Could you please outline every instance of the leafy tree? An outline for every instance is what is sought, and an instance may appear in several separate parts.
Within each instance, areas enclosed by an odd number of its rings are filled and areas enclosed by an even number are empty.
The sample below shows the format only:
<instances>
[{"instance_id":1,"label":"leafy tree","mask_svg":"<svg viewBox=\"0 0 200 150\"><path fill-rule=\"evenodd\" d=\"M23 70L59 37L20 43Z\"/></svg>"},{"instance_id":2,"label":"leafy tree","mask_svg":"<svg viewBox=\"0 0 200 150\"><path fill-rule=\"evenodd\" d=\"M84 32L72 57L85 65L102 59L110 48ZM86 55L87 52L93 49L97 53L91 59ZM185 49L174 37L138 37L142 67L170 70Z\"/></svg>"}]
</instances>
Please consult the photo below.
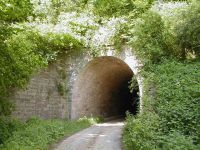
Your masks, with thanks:
<instances>
[{"instance_id":1,"label":"leafy tree","mask_svg":"<svg viewBox=\"0 0 200 150\"><path fill-rule=\"evenodd\" d=\"M177 40L177 44L180 46L181 50L181 55L183 59L187 57L189 57L198 58L200 55L200 1L193 1L193 3L187 8L180 13L181 14L177 16L176 20L180 20L175 25L174 30Z\"/></svg>"},{"instance_id":2,"label":"leafy tree","mask_svg":"<svg viewBox=\"0 0 200 150\"><path fill-rule=\"evenodd\" d=\"M28 16L32 15L33 10L33 6L30 0L1 0L0 3L0 20L2 20L9 23L13 22L17 22L26 21Z\"/></svg>"}]
</instances>

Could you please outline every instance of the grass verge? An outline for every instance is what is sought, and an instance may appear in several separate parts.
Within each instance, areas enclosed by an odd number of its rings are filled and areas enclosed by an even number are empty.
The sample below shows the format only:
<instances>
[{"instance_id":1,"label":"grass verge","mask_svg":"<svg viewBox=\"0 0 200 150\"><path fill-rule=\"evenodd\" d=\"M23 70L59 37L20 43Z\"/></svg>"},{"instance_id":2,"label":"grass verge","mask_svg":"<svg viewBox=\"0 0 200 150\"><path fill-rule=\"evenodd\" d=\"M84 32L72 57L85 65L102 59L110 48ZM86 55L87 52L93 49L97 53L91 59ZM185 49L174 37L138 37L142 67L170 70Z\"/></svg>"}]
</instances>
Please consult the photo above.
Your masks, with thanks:
<instances>
[{"instance_id":1,"label":"grass verge","mask_svg":"<svg viewBox=\"0 0 200 150\"><path fill-rule=\"evenodd\" d=\"M8 136L3 138L0 136L2 144L0 145L0 149L5 150L43 150L48 149L49 145L56 142L65 136L67 136L79 131L92 125L93 124L97 123L100 119L88 118L84 118L74 121L52 120L43 120L36 118L29 119L29 120L24 123L21 122L16 120L5 118L0 120L0 124L2 128L0 130L0 135L6 135Z\"/></svg>"}]
</instances>

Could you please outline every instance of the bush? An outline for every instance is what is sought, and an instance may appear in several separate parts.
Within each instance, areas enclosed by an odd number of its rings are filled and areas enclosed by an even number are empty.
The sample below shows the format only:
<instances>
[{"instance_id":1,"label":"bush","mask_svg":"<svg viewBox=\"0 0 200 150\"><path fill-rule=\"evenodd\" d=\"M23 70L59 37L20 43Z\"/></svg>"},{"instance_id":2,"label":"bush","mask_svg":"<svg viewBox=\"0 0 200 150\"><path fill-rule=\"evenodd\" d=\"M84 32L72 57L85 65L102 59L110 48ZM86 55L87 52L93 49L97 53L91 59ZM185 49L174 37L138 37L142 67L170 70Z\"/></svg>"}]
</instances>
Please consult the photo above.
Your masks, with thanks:
<instances>
[{"instance_id":1,"label":"bush","mask_svg":"<svg viewBox=\"0 0 200 150\"><path fill-rule=\"evenodd\" d=\"M137 0L98 0L94 1L94 13L100 16L105 17L114 17L119 16L126 15L130 12L134 13L134 16L138 16L140 14L145 12L151 5L154 1L155 0L143 0L145 1Z\"/></svg>"},{"instance_id":2,"label":"bush","mask_svg":"<svg viewBox=\"0 0 200 150\"><path fill-rule=\"evenodd\" d=\"M14 104L10 102L10 101L6 96L2 96L1 94L0 99L0 116L9 116L12 112L14 108ZM3 92L2 94L4 94Z\"/></svg>"},{"instance_id":3,"label":"bush","mask_svg":"<svg viewBox=\"0 0 200 150\"><path fill-rule=\"evenodd\" d=\"M120 50L121 49L121 45L127 44L131 47L133 51L141 60L145 65L158 64L164 58L175 58L180 59L181 51L178 45L177 45L175 36L162 19L162 17L157 13L150 10L140 15L140 17L135 19L130 16L128 17L128 21L125 23L120 25L113 39L116 50Z\"/></svg>"},{"instance_id":4,"label":"bush","mask_svg":"<svg viewBox=\"0 0 200 150\"><path fill-rule=\"evenodd\" d=\"M125 150L131 150L135 149L138 150L138 149L142 150L155 149L157 146L156 139L159 134L158 131L158 116L155 114L150 113L148 114L143 114L136 117L131 116L133 115L127 114L125 126L123 133L123 141Z\"/></svg>"},{"instance_id":5,"label":"bush","mask_svg":"<svg viewBox=\"0 0 200 150\"><path fill-rule=\"evenodd\" d=\"M192 138L187 136L183 135L180 133L176 131L174 132L173 132L168 135L164 135L161 137L160 138L159 145L159 149L168 150L173 150L171 149L176 150L198 150L200 147L200 145L194 145L193 142Z\"/></svg>"},{"instance_id":6,"label":"bush","mask_svg":"<svg viewBox=\"0 0 200 150\"><path fill-rule=\"evenodd\" d=\"M18 130L23 128L24 124L21 122L19 120L8 117L0 117L0 145L5 141L12 136L13 133Z\"/></svg>"},{"instance_id":7,"label":"bush","mask_svg":"<svg viewBox=\"0 0 200 150\"><path fill-rule=\"evenodd\" d=\"M198 150L200 145L200 105L199 100L200 94L199 89L200 77L200 61L192 62L179 62L172 60L165 60L160 64L152 65L146 73L143 73L146 79L145 80L146 85L144 87L145 92L143 98L143 109L144 113L139 115L135 118L128 115L125 128L123 138L124 143L127 150L132 149L133 146L136 149L174 149L178 150L180 149L189 150L191 149Z\"/></svg>"},{"instance_id":8,"label":"bush","mask_svg":"<svg viewBox=\"0 0 200 150\"><path fill-rule=\"evenodd\" d=\"M200 54L200 1L193 1L189 7L179 13L181 14L176 16L178 17L175 17L175 20L179 20L181 21L177 21L175 25L174 30L177 40L177 44L180 46L181 50L181 55L183 59L188 58L186 57L193 58L199 58Z\"/></svg>"},{"instance_id":9,"label":"bush","mask_svg":"<svg viewBox=\"0 0 200 150\"><path fill-rule=\"evenodd\" d=\"M162 64L155 67L153 79L156 84L155 104L154 105L155 111L160 117L161 126L162 132L167 134L172 131L180 131L183 135L190 136L196 143L200 143L200 114L198 113L200 110L200 105L199 100L200 94L199 90L200 86L199 87L200 80L199 76L200 76L200 62L190 63L180 63L172 61L171 62L167 61Z\"/></svg>"},{"instance_id":10,"label":"bush","mask_svg":"<svg viewBox=\"0 0 200 150\"><path fill-rule=\"evenodd\" d=\"M173 47L173 37L167 29L164 24L160 15L154 12L150 11L148 11L148 12L144 14L134 22L131 23L129 35L129 42L128 42L133 49L133 50L144 62L145 63L154 63L152 64L158 63L163 59L161 58L176 57L177 55L177 49Z\"/></svg>"},{"instance_id":11,"label":"bush","mask_svg":"<svg viewBox=\"0 0 200 150\"><path fill-rule=\"evenodd\" d=\"M152 11L148 11L142 14L136 19L129 15L128 21L120 26L117 31L114 38L114 45L117 50L121 49L121 45L127 44L132 47L133 51L142 59L145 64L154 63L158 63L164 58L169 58L171 57L184 60L187 59L198 59L200 54L200 37L199 24L200 5L199 1L194 1L188 6L184 9L178 10L172 14L176 16L171 16L165 17L161 16L157 13ZM170 24L166 24L169 20Z\"/></svg>"},{"instance_id":12,"label":"bush","mask_svg":"<svg viewBox=\"0 0 200 150\"><path fill-rule=\"evenodd\" d=\"M33 10L33 6L30 0L1 0L0 3L0 18L1 22L2 20L6 22L12 23L13 22L19 22L26 21L28 16L32 15Z\"/></svg>"}]
</instances>

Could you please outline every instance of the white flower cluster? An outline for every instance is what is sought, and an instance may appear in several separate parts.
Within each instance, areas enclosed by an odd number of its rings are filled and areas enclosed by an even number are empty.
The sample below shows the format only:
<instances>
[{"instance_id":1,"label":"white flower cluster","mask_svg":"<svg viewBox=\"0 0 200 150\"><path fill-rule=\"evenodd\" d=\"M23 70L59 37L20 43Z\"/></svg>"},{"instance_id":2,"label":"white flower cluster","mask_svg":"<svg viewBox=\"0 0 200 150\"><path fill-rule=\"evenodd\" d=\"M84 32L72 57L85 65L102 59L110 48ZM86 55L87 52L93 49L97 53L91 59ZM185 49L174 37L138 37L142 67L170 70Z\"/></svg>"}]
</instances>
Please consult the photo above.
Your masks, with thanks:
<instances>
[{"instance_id":1,"label":"white flower cluster","mask_svg":"<svg viewBox=\"0 0 200 150\"><path fill-rule=\"evenodd\" d=\"M36 29L37 30L43 35L47 33L68 34L69 34L79 40L80 40L84 41L87 46L98 47L104 45L110 45L110 40L114 35L116 30L116 26L120 23L124 22L124 19L120 18L112 18L109 20L102 20L101 24L94 22L98 19L92 14L88 13L66 12L64 12L59 15L58 19L57 24L46 23L38 22L39 21L35 22L28 23L28 27L29 26ZM83 36L81 33L80 34L79 32L84 29L86 30Z\"/></svg>"},{"instance_id":2,"label":"white flower cluster","mask_svg":"<svg viewBox=\"0 0 200 150\"><path fill-rule=\"evenodd\" d=\"M77 39L85 42L86 46L96 47L97 48L103 46L110 45L111 40L110 40L115 34L117 25L126 21L122 18L112 18L108 20L101 20L100 23L97 23L98 18L93 14L89 11L84 11L81 13L75 12L63 12L58 16L57 23L55 24L49 23L48 19L48 17L46 22L37 21L35 22L30 23L27 25L33 27L38 30L39 30L41 34L51 33L64 34L69 34ZM174 13L176 9L182 8L187 6L187 2L163 2L162 0L158 0L152 7L151 9L154 11L158 12L162 17L168 17L173 16ZM32 3L35 4L35 11L42 12L42 11L47 13L47 9L51 6L51 1L49 0L32 0ZM38 5L39 1L41 3Z\"/></svg>"},{"instance_id":3,"label":"white flower cluster","mask_svg":"<svg viewBox=\"0 0 200 150\"><path fill-rule=\"evenodd\" d=\"M165 2L159 1L153 5L151 9L154 11L158 12L161 16L165 17L169 17L174 15L175 11L175 10L186 7L187 6L189 5L185 2Z\"/></svg>"},{"instance_id":4,"label":"white flower cluster","mask_svg":"<svg viewBox=\"0 0 200 150\"><path fill-rule=\"evenodd\" d=\"M102 45L108 45L110 44L110 40L115 34L116 30L116 26L121 23L124 22L124 19L120 18L113 18L107 21L105 21L104 25L100 26L98 30L96 30L93 37L91 41L93 44L93 45L97 47L97 46Z\"/></svg>"},{"instance_id":5,"label":"white flower cluster","mask_svg":"<svg viewBox=\"0 0 200 150\"><path fill-rule=\"evenodd\" d=\"M32 5L33 3L34 9L34 13L37 14L38 12L46 14L49 12L49 9L51 5L51 0L31 0Z\"/></svg>"},{"instance_id":6,"label":"white flower cluster","mask_svg":"<svg viewBox=\"0 0 200 150\"><path fill-rule=\"evenodd\" d=\"M66 33L70 34L76 38L80 40L85 40L83 41L87 42L88 35L88 31L89 33L91 29L88 27L92 27L97 28L98 26L98 24L94 22L95 18L95 17L89 14L84 13L70 12L68 13L61 13L58 19L58 23L56 24L54 28L56 33ZM86 29L86 31L85 35L81 35L78 31L84 30L82 28Z\"/></svg>"}]
</instances>

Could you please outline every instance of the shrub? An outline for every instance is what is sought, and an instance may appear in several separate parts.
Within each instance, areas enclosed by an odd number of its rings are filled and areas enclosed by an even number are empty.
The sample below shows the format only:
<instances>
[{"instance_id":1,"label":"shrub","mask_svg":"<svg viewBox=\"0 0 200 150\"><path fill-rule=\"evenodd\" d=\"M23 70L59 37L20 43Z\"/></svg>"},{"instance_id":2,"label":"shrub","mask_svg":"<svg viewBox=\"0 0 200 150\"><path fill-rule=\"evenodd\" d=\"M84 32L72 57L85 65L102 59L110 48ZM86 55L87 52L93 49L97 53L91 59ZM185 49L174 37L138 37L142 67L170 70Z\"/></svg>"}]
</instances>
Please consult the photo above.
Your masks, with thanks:
<instances>
[{"instance_id":1,"label":"shrub","mask_svg":"<svg viewBox=\"0 0 200 150\"><path fill-rule=\"evenodd\" d=\"M130 82L129 88L131 93L133 93L133 91L138 91L139 87L136 76L133 76Z\"/></svg>"},{"instance_id":2,"label":"shrub","mask_svg":"<svg viewBox=\"0 0 200 150\"><path fill-rule=\"evenodd\" d=\"M13 108L13 106L10 102L7 97L8 96L8 92L7 88L9 89L10 87L9 82L5 83L5 81L9 81L9 79L7 79L7 75L6 72L9 71L9 66L12 64L9 64L10 58L10 57L7 52L6 47L5 41L8 37L14 33L18 32L18 29L15 29L13 28L8 24L4 22L0 21L0 61L1 59L0 64L0 116L2 115L6 115L10 114Z\"/></svg>"},{"instance_id":3,"label":"shrub","mask_svg":"<svg viewBox=\"0 0 200 150\"><path fill-rule=\"evenodd\" d=\"M0 15L0 20L11 23L12 22L19 22L26 21L28 16L32 15L33 10L33 6L30 0L1 0L0 3L0 11L1 17Z\"/></svg>"},{"instance_id":4,"label":"shrub","mask_svg":"<svg viewBox=\"0 0 200 150\"><path fill-rule=\"evenodd\" d=\"M0 117L0 145L9 138L11 137L14 132L18 130L23 128L24 126L25 125L21 122L19 120L8 117Z\"/></svg>"},{"instance_id":5,"label":"shrub","mask_svg":"<svg viewBox=\"0 0 200 150\"><path fill-rule=\"evenodd\" d=\"M193 142L192 138L187 136L183 135L180 133L176 131L175 131L171 133L170 134L161 136L159 142L159 149L168 150L173 150L171 149L176 150L198 150L200 147L200 145L194 145Z\"/></svg>"},{"instance_id":6,"label":"shrub","mask_svg":"<svg viewBox=\"0 0 200 150\"><path fill-rule=\"evenodd\" d=\"M157 13L149 10L141 15L139 18L133 18L129 16L127 22L122 24L118 27L117 31L113 39L116 50L120 50L121 49L121 45L128 44L132 49L135 54L142 60L145 65L145 67L148 63L149 65L158 63L164 58L175 58L179 59L181 54L181 51L179 47L176 42L176 38L172 32L162 19L162 17Z\"/></svg>"},{"instance_id":7,"label":"shrub","mask_svg":"<svg viewBox=\"0 0 200 150\"><path fill-rule=\"evenodd\" d=\"M127 45L127 43L130 38L131 36L132 38L131 32L128 30L131 30L132 26L132 23L131 25L129 20L127 23L123 23L119 24L116 28L115 34L112 38L111 40L113 43L114 47L117 52L120 52L123 48L122 49L123 45Z\"/></svg>"},{"instance_id":8,"label":"shrub","mask_svg":"<svg viewBox=\"0 0 200 150\"><path fill-rule=\"evenodd\" d=\"M192 149L199 149L200 143L200 116L198 112L200 111L200 105L199 100L200 94L199 89L200 77L200 62L179 62L172 60L165 60L160 64L152 65L150 69L145 73L143 73L146 78L145 81L146 85L144 86L143 107L144 114L142 114L135 118L128 116L127 123L125 127L124 136L124 141L126 149L131 149L131 147L135 147L137 149Z\"/></svg>"},{"instance_id":9,"label":"shrub","mask_svg":"<svg viewBox=\"0 0 200 150\"><path fill-rule=\"evenodd\" d=\"M182 11L178 13L181 13L175 17L176 20L180 20L181 21L177 21L175 25L174 30L177 40L177 44L180 46L181 50L181 57L184 59L188 57L197 58L200 56L200 1L193 1L189 7Z\"/></svg>"},{"instance_id":10,"label":"shrub","mask_svg":"<svg viewBox=\"0 0 200 150\"><path fill-rule=\"evenodd\" d=\"M162 64L155 67L153 79L156 84L155 105L154 103L155 112L160 116L160 120L162 132L167 134L172 131L180 131L183 135L190 136L196 143L200 143L200 116L198 112L200 111L200 105L199 100L200 94L199 90L200 86L199 87L200 80L199 75L200 77L200 67L199 69L200 64L199 62L191 63L180 63L172 61L171 62L167 61Z\"/></svg>"},{"instance_id":11,"label":"shrub","mask_svg":"<svg viewBox=\"0 0 200 150\"><path fill-rule=\"evenodd\" d=\"M157 138L159 134L158 129L159 122L158 121L158 116L155 114L150 113L148 114L143 114L136 117L131 116L133 115L127 114L125 126L123 133L123 141L125 150L131 150L136 149L145 150L152 149L156 149L157 146L156 139Z\"/></svg>"},{"instance_id":12,"label":"shrub","mask_svg":"<svg viewBox=\"0 0 200 150\"><path fill-rule=\"evenodd\" d=\"M170 33L166 28L163 21L162 20L161 16L154 12L150 11L148 11L148 12L144 14L134 22L131 23L129 37L130 38L128 43L130 44L133 49L133 50L144 62L145 63L157 63L161 61L163 57L176 57L177 53L175 48L173 46L173 37Z\"/></svg>"},{"instance_id":13,"label":"shrub","mask_svg":"<svg viewBox=\"0 0 200 150\"><path fill-rule=\"evenodd\" d=\"M5 93L2 93L1 97L0 95L0 116L7 116L11 114L14 108L14 104L10 102L8 98L5 96L2 95ZM6 93L6 90L2 91L4 92L5 91Z\"/></svg>"},{"instance_id":14,"label":"shrub","mask_svg":"<svg viewBox=\"0 0 200 150\"><path fill-rule=\"evenodd\" d=\"M137 16L147 10L151 5L154 1L155 0L146 0L142 1L138 0L97 0L95 1L94 2L94 13L100 16L105 17L112 17L117 16L126 15L130 12L134 13L134 16Z\"/></svg>"}]
</instances>

